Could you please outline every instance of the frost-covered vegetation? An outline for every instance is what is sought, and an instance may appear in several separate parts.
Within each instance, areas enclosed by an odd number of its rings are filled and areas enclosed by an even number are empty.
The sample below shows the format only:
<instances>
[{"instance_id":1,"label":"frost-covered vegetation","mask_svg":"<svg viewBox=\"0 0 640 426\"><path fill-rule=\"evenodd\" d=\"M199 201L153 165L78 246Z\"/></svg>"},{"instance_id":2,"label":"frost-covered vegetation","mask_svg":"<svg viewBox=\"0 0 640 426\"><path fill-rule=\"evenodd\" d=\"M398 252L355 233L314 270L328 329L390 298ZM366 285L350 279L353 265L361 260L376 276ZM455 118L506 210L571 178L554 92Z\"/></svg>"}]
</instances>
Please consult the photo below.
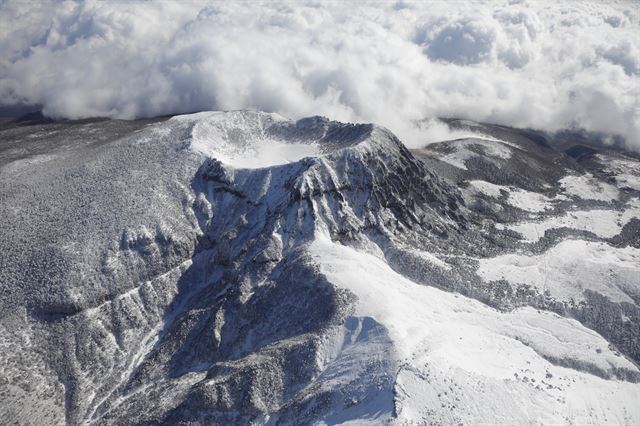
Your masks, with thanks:
<instances>
[{"instance_id":1,"label":"frost-covered vegetation","mask_svg":"<svg viewBox=\"0 0 640 426\"><path fill-rule=\"evenodd\" d=\"M274 114L236 111L181 116L162 121L97 121L5 126L2 130L0 177L0 265L0 420L5 423L136 423L281 424L413 422L522 424L537 419L551 423L637 423L640 419L640 347L638 198L627 164L637 159L607 150L579 161L552 146L539 134L494 126L481 128L486 138L454 140L411 151L387 129L372 124L343 124L317 116L293 122ZM567 219L595 214L609 225L606 229ZM534 240L526 232L533 225L542 230Z\"/></svg>"}]
</instances>

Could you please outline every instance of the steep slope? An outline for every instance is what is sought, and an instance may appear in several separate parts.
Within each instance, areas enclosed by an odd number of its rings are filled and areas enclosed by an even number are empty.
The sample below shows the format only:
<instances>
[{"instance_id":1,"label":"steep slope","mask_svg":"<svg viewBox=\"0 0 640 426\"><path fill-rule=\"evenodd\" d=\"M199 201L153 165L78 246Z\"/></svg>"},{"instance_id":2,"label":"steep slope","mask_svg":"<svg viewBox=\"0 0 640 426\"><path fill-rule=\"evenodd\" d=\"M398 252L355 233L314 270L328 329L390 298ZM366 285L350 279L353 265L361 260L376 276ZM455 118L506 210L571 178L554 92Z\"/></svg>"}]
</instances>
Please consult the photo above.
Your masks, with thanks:
<instances>
[{"instance_id":1,"label":"steep slope","mask_svg":"<svg viewBox=\"0 0 640 426\"><path fill-rule=\"evenodd\" d=\"M566 155L526 138L507 141L468 140L448 142L412 153L389 131L374 125L336 123L317 116L293 122L273 114L240 111L192 114L126 130L112 139L93 144L90 135L110 124L45 125L29 130L9 128L15 144L31 135L52 141L51 148L1 165L2 213L7 225L2 232L2 290L1 420L22 423L237 423L304 424L349 422L524 423L539 421L590 424L638 422L640 392L638 363L638 248L629 229L637 221L638 193L606 182ZM553 282L541 287L534 273L519 273L520 257L537 266L555 249L561 263L551 263ZM566 252L582 248L589 273L601 279L574 283L568 270ZM567 217L591 205L602 210L597 219L610 228L582 230ZM525 164L536 173L498 173L493 168L515 168ZM527 231L534 223L548 232L531 242ZM618 275L612 277L602 271L614 267ZM554 186L551 170L563 180Z\"/></svg>"}]
</instances>

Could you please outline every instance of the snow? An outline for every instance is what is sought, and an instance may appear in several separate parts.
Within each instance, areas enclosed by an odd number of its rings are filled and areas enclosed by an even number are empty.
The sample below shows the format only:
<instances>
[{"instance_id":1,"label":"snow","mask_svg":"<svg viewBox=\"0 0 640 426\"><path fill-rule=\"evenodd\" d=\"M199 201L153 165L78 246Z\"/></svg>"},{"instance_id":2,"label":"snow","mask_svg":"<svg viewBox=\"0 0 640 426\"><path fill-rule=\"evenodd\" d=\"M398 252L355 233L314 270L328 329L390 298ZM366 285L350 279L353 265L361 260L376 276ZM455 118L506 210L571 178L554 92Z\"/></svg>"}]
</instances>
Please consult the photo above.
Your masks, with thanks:
<instances>
[{"instance_id":1,"label":"snow","mask_svg":"<svg viewBox=\"0 0 640 426\"><path fill-rule=\"evenodd\" d=\"M555 199L550 198L542 194L522 189L499 185L480 180L472 180L468 182L472 187L474 192L483 194L495 198L499 198L504 191L508 194L507 203L512 206L526 211L535 213L542 212L548 209L552 208L552 204Z\"/></svg>"},{"instance_id":2,"label":"snow","mask_svg":"<svg viewBox=\"0 0 640 426\"><path fill-rule=\"evenodd\" d=\"M615 200L619 197L619 192L617 188L612 185L599 181L590 174L588 173L580 176L574 175L568 175L561 179L559 182L566 194L584 199L609 202Z\"/></svg>"},{"instance_id":3,"label":"snow","mask_svg":"<svg viewBox=\"0 0 640 426\"><path fill-rule=\"evenodd\" d=\"M508 187L491 183L486 181L480 180L470 180L469 183L475 191L483 194L490 197L497 198L501 197L501 190L509 191Z\"/></svg>"},{"instance_id":4,"label":"snow","mask_svg":"<svg viewBox=\"0 0 640 426\"><path fill-rule=\"evenodd\" d=\"M619 234L624 226L633 218L640 218L640 204L636 200L632 200L623 211L596 209L592 210L576 211L568 212L561 216L549 217L539 221L522 222L517 224L499 225L495 226L499 229L505 228L518 232L528 242L535 242L544 236L547 230L562 228L568 228L581 231L589 231L602 238L611 238Z\"/></svg>"},{"instance_id":5,"label":"snow","mask_svg":"<svg viewBox=\"0 0 640 426\"><path fill-rule=\"evenodd\" d=\"M500 198L505 191L508 195L507 204L531 213L541 213L553 208L556 202L567 200L567 196L574 197L584 200L611 202L619 199L619 190L614 186L596 179L593 175L587 173L583 175L576 175L570 174L562 178L559 182L563 193L552 198L539 193L525 190L521 188L498 185L480 180L469 180L471 195L480 193L493 198ZM550 221L546 225L540 225L537 229L547 229L562 226L567 223L573 223L570 217L561 219L560 223L555 225ZM592 214L587 214L588 218L585 226L593 224L593 221L597 221L597 212ZM596 229L604 230L603 226ZM582 218L582 213L577 215ZM612 216L606 216L608 220ZM519 228L524 229L525 225Z\"/></svg>"},{"instance_id":6,"label":"snow","mask_svg":"<svg viewBox=\"0 0 640 426\"><path fill-rule=\"evenodd\" d=\"M265 130L266 125L274 122L289 121L276 114L256 113L248 114L240 113L232 115L216 112L206 112L173 117L176 121L193 123L191 149L207 156L215 158L227 165L241 169L252 169L261 168L294 162L306 157L320 155L320 146L315 143L301 143L270 137Z\"/></svg>"},{"instance_id":7,"label":"snow","mask_svg":"<svg viewBox=\"0 0 640 426\"><path fill-rule=\"evenodd\" d=\"M529 212L542 212L548 209L552 208L552 204L553 200L542 194L518 188L513 188L509 194L508 203L513 206Z\"/></svg>"},{"instance_id":8,"label":"snow","mask_svg":"<svg viewBox=\"0 0 640 426\"><path fill-rule=\"evenodd\" d=\"M358 299L355 315L372 318L387 329L398 355L400 367L396 381L396 407L399 425L419 420L440 423L462 422L472 424L523 424L535 419L544 423L577 423L581 424L636 423L640 421L640 385L627 382L611 381L580 371L552 364L546 359L567 359L606 371L616 367L638 371L634 365L610 351L607 342L599 335L576 322L548 312L539 312L532 308L524 308L508 313L501 313L477 301L430 287L417 284L396 273L381 259L332 242L324 235L318 235L308 248L312 257L330 282L355 294Z\"/></svg>"},{"instance_id":9,"label":"snow","mask_svg":"<svg viewBox=\"0 0 640 426\"><path fill-rule=\"evenodd\" d=\"M599 154L595 157L605 166L607 170L613 172L616 181L616 185L620 188L629 188L640 191L640 169L638 171L637 160L633 160L624 158L614 158L603 154Z\"/></svg>"},{"instance_id":10,"label":"snow","mask_svg":"<svg viewBox=\"0 0 640 426\"><path fill-rule=\"evenodd\" d=\"M264 168L319 154L313 139L278 139L278 125L286 119L274 114L237 112L232 114L204 113L177 117L148 128L130 143L123 139L103 150L84 152L83 156L53 157L51 162L69 161L59 170L22 163L23 175L9 175L33 179L25 189L16 186L17 201L8 208L33 206L37 214L10 213L9 224L25 233L21 241L55 241L76 264L85 265L64 288L63 300L74 299L83 310L69 322L69 336L76 336L75 352L88 361L70 376L78 382L78 420L96 421L129 416L146 402L173 401L201 381L216 382L214 364L198 364L197 369L179 377L166 377L162 357L181 353L155 351L179 341L164 332L184 323L184 333L194 333L193 324L177 322L187 310L200 314L200 297L222 303L204 338L211 338L213 347L231 336L247 354L246 360L220 356L244 368L263 355L254 338L262 326L267 334L283 319L297 321L305 318L289 318L291 305L303 306L314 287L302 296L281 292L267 299L277 314L265 324L263 310L245 310L253 296L273 286L306 284L297 280L272 282L263 261L297 269L298 253L306 251L314 259L313 273L322 273L332 284L357 296L353 306L349 297L339 301L330 323L317 322L292 339L326 339L326 348L317 351L319 369L309 385L309 398L323 399L324 391L342 393L347 404L332 406L327 423L379 424L398 413L398 423L472 424L487 423L519 424L532 422L594 424L640 422L638 384L600 378L639 370L623 357L615 355L601 336L572 320L526 307L506 314L468 298L415 283L393 271L383 258L388 246L367 240L367 231L350 233L346 240L359 242L357 249L331 242L327 233L366 227L364 213L382 225L395 219L390 209L365 209L372 189L359 181L371 159L386 153L385 163L394 173L406 165L392 150L400 150L379 127L338 147L350 146L340 155L325 155L308 165L300 162L281 167ZM577 241L560 243L544 255L528 257L520 253L485 260L484 278L529 283L560 298L579 298L586 287L619 302L637 294L638 248L611 248L605 244ZM632 200L624 212L593 210L513 226L535 227L534 239L547 229L570 225L611 237L640 210L640 201ZM403 249L416 255L414 260L442 269L434 276L459 278L447 245L457 252L474 243L472 231L466 236ZM555 200L541 194L475 180L470 188L533 212L544 212ZM216 157L235 170L228 175L240 197L215 182L193 185L206 157ZM99 283L87 297L92 271L118 273L118 288ZM510 155L507 145L489 140L490 162ZM147 363L160 371L138 381L137 375ZM298 374L296 369L283 365L281 379L286 381ZM0 345L17 353L33 345L3 344L4 333ZM309 202L292 202L292 184ZM29 252L22 259L44 259L47 252ZM181 350L195 355L200 346L187 342ZM53 227L55 216L67 216L69 211L77 213ZM19 361L26 369L36 365L27 349L28 362ZM86 220L92 225L76 229L68 225ZM221 240L235 241L232 248L217 243ZM159 256L178 247L171 259ZM576 192L584 182L566 184ZM390 228L384 230L391 239L399 235ZM238 377L252 381L253 370ZM272 367L290 361L276 357ZM210 286L219 296L199 291ZM393 184L391 195L405 195ZM332 188L345 198L339 205ZM325 329L342 330L329 338ZM388 244L406 245L412 238ZM93 196L91 210L83 204ZM49 338L30 331L27 336ZM150 259L146 267L136 259ZM64 182L51 190L49 183ZM49 270L43 262L37 271ZM207 251L209 241L218 246ZM85 342L96 341L95 350Z\"/></svg>"},{"instance_id":11,"label":"snow","mask_svg":"<svg viewBox=\"0 0 640 426\"><path fill-rule=\"evenodd\" d=\"M445 270L451 270L451 265L450 265L436 256L428 252L423 251L414 249L406 249L416 255L427 262Z\"/></svg>"},{"instance_id":12,"label":"snow","mask_svg":"<svg viewBox=\"0 0 640 426\"><path fill-rule=\"evenodd\" d=\"M38 165L50 161L55 160L58 156L54 154L43 154L39 155L33 155L29 157L22 159L15 160L3 166L2 167L4 173L15 175L19 175L22 173L28 173L31 166Z\"/></svg>"},{"instance_id":13,"label":"snow","mask_svg":"<svg viewBox=\"0 0 640 426\"><path fill-rule=\"evenodd\" d=\"M513 144L495 139L475 138L471 138L463 141L456 141L455 150L454 152L441 156L439 159L455 167L466 170L465 161L478 156L482 155L470 149L472 146L481 146L486 152L487 156L502 159L507 159L511 158L511 150L508 146L518 147Z\"/></svg>"},{"instance_id":14,"label":"snow","mask_svg":"<svg viewBox=\"0 0 640 426\"><path fill-rule=\"evenodd\" d=\"M227 156L223 155L216 155L215 150L212 156L216 157L224 163L232 166L236 168L260 168L293 162L306 157L318 155L318 149L317 145L297 143L282 143L275 140L263 139L256 142L253 146L249 147L244 150Z\"/></svg>"},{"instance_id":15,"label":"snow","mask_svg":"<svg viewBox=\"0 0 640 426\"><path fill-rule=\"evenodd\" d=\"M480 259L478 273L485 281L490 281L503 279L515 284L526 284L535 287L543 294L547 289L555 299L566 301L573 299L576 303L585 299L583 293L585 289L600 293L615 302L635 303L629 294L640 296L640 250L632 247L616 248L600 242L591 242L580 240L565 240L537 257L527 254L508 254L486 259Z\"/></svg>"}]
</instances>

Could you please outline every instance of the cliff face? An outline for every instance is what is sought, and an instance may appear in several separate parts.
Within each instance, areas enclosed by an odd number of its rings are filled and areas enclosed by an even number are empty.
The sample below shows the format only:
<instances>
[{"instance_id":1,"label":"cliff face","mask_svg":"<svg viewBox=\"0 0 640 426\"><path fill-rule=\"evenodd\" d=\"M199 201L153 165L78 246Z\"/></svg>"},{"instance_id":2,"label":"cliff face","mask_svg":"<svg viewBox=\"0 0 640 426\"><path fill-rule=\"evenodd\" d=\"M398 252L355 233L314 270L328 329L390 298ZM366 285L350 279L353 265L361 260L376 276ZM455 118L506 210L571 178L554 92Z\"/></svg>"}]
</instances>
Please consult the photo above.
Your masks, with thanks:
<instances>
[{"instance_id":1,"label":"cliff face","mask_svg":"<svg viewBox=\"0 0 640 426\"><path fill-rule=\"evenodd\" d=\"M486 137L445 142L411 152L389 130L373 125L342 124L316 116L293 122L273 114L239 111L194 114L151 123L106 121L4 128L4 150L11 160L0 166L0 212L5 219L1 242L2 371L0 417L6 421L61 423L260 423L291 424L357 422L521 422L539 417L547 421L593 423L638 421L640 293L637 230L640 213L636 159L608 151L577 160L513 129L482 129Z\"/></svg>"}]
</instances>

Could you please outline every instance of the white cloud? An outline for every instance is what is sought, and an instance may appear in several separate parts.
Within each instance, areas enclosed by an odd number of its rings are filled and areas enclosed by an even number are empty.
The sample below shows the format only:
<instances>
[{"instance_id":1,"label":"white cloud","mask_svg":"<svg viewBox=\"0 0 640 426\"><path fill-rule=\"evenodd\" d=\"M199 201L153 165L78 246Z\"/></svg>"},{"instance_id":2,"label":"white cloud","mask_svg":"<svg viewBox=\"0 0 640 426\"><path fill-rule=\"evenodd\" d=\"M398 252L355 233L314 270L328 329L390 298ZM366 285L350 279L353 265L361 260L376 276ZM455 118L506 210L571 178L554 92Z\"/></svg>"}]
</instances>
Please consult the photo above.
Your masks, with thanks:
<instances>
[{"instance_id":1,"label":"white cloud","mask_svg":"<svg viewBox=\"0 0 640 426\"><path fill-rule=\"evenodd\" d=\"M369 3L284 3L122 2L46 3L0 2L0 104L42 104L46 114L59 117L108 116L126 118L212 109L253 108L277 112L294 118L316 114L344 120L377 122L390 128L413 147L427 141L414 127L415 120L437 116L457 117L551 130L575 126L589 130L623 135L629 146L640 151L640 20L638 3L498 3L425 2Z\"/></svg>"}]
</instances>

